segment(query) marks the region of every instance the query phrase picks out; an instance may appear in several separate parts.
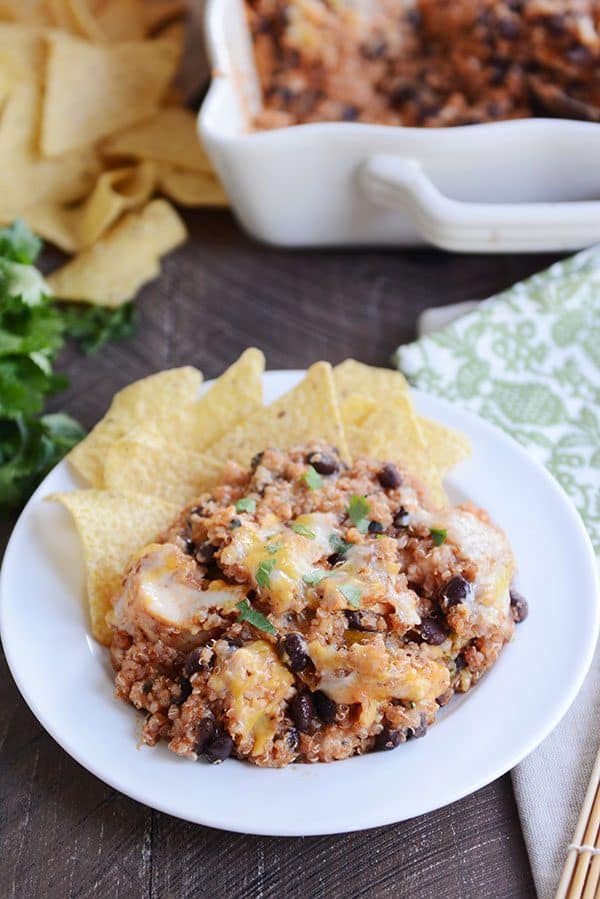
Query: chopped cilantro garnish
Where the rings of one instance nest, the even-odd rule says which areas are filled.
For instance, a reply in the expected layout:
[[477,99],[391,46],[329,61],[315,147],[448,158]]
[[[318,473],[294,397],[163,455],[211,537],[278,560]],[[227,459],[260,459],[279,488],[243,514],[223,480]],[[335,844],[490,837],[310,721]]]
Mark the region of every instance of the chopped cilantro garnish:
[[352,495],[347,511],[349,517],[361,534],[366,534],[369,524],[368,516],[370,507],[365,497],[358,495]]
[[268,634],[275,635],[277,631],[273,624],[261,613],[253,609],[246,598],[235,605],[238,611],[241,621],[247,621],[258,629]]
[[359,586],[350,583],[342,585],[338,588],[340,592],[348,602],[351,607],[355,609],[359,608],[362,594],[362,590]]
[[256,500],[252,498],[248,497],[243,497],[238,500],[235,504],[235,508],[237,512],[245,512],[254,513],[256,509]]
[[294,532],[302,536],[306,537],[310,539],[315,539],[316,536],[314,532],[304,525],[300,523],[296,522],[291,526]]
[[303,575],[303,580],[305,584],[312,587],[317,586],[322,580],[327,578],[331,576],[331,573],[320,570],[315,570],[307,574]]
[[320,488],[323,486],[323,480],[313,466],[309,465],[306,471],[301,477],[301,480],[304,480],[307,485],[312,491]]
[[430,534],[434,544],[437,546],[441,546],[445,542],[447,535],[447,530],[443,528],[430,528]]
[[347,551],[350,547],[350,544],[343,540],[338,534],[332,533],[329,538],[329,542],[332,549],[334,553],[338,555],[343,556]]
[[256,572],[256,580],[259,586],[265,588],[270,588],[270,579],[271,573],[275,567],[276,563],[276,559],[271,559],[269,560],[263,560],[259,565]]
[[273,543],[268,545],[267,544],[266,549],[269,555],[273,555],[277,553],[282,547],[282,543]]

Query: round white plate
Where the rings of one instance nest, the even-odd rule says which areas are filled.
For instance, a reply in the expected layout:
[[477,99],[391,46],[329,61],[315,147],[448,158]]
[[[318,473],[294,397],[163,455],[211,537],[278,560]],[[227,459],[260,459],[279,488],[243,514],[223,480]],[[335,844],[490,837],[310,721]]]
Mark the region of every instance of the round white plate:
[[[219,766],[182,760],[164,746],[137,748],[140,718],[133,708],[115,700],[108,653],[91,638],[84,596],[84,575],[78,539],[68,514],[59,505],[42,501],[46,494],[79,486],[64,462],[51,472],[22,513],[6,550],[0,581],[0,623],[4,649],[16,683],[35,716],[62,747],[91,772],[121,792],[156,809],[193,822],[241,832],[271,835],[308,835],[351,831],[392,823],[436,809],[479,788],[506,772],[536,747],[556,725],[576,696],[592,659],[599,625],[598,578],[593,550],[578,515],[558,485],[517,444],[486,423],[442,401],[414,391],[418,412],[465,431],[473,441],[474,455],[453,472],[447,483],[453,500],[471,499],[485,508],[507,532],[519,566],[518,585],[530,603],[530,614],[495,666],[471,693],[453,700],[424,739],[406,743],[393,752],[374,753],[331,764],[297,765],[281,770],[262,769],[232,759]],[[266,397],[269,401],[298,382],[301,372],[270,372],[266,377]]]

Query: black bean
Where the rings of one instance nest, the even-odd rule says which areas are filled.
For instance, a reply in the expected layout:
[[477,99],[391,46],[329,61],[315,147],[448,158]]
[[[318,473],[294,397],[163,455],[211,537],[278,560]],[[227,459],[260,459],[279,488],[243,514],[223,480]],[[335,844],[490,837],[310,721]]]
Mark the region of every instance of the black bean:
[[196,647],[187,655],[185,663],[185,674],[189,677],[203,669],[204,665],[201,658],[204,647]]
[[339,553],[334,553],[327,557],[327,561],[329,565],[333,567],[339,563],[344,561],[344,556]]
[[380,485],[385,489],[395,489],[401,486],[402,482],[402,477],[396,466],[391,463],[386,463],[380,470],[377,475]]
[[403,734],[397,730],[392,730],[384,725],[383,729],[376,737],[374,747],[376,751],[385,751],[397,748],[404,740]]
[[309,659],[306,642],[300,634],[296,633],[290,633],[283,639],[283,646],[288,658],[288,667],[294,672],[298,672],[303,671],[308,663]]
[[467,663],[462,653],[455,658],[454,663],[457,672],[467,667]]
[[195,555],[196,560],[201,564],[206,564],[212,561],[214,557],[217,548],[209,541],[205,541],[198,546]]
[[176,705],[182,705],[192,693],[192,686],[189,679],[183,677],[179,677],[177,681],[179,685],[180,689],[180,696],[171,701]]
[[410,517],[409,512],[403,507],[401,507],[394,517],[393,523],[396,528],[407,527],[409,523]]
[[287,746],[292,750],[296,750],[299,744],[299,736],[298,731],[294,728],[290,728],[287,732],[285,738]]
[[517,623],[524,621],[528,616],[528,604],[524,597],[516,590],[511,588],[510,593],[510,603],[513,620]]
[[325,723],[331,724],[335,722],[337,713],[337,706],[335,702],[322,691],[315,691],[312,695],[312,699],[319,718]]
[[290,704],[290,714],[294,723],[299,731],[305,733],[309,732],[314,721],[316,714],[313,702],[309,693],[305,692],[297,692]]
[[202,754],[206,746],[213,739],[215,732],[215,728],[214,719],[205,716],[199,723],[197,728],[194,749],[195,753]]
[[378,630],[377,625],[377,614],[370,612],[345,610],[344,613],[347,619],[349,628],[353,630],[365,632],[375,632]]
[[421,718],[421,723],[416,727],[408,727],[406,730],[406,740],[422,738],[427,733],[427,728],[423,721],[423,718]]
[[418,628],[422,641],[430,645],[440,645],[446,640],[448,635],[446,630],[440,622],[434,618],[424,618]]
[[326,453],[316,452],[309,455],[307,459],[307,464],[310,464],[318,474],[326,476],[334,474],[338,471],[339,463],[335,456]]
[[212,764],[220,764],[231,755],[233,748],[233,739],[226,733],[217,732],[216,736],[209,742],[204,751],[205,758]]
[[356,121],[359,115],[359,110],[357,106],[350,104],[346,104],[343,109],[341,117],[343,121],[350,122]]
[[257,453],[252,457],[251,463],[251,467],[254,472],[260,464],[264,455],[264,451]]
[[229,524],[229,528],[233,530],[239,528],[241,525],[241,521],[242,520],[237,517],[235,517],[231,519]]
[[497,27],[501,36],[507,40],[515,40],[518,36],[520,31],[518,21],[513,18],[505,18],[500,20]]
[[360,51],[363,57],[369,60],[374,60],[382,58],[386,54],[387,46],[385,40],[381,39],[382,40],[377,40],[370,44],[365,44],[361,45]]
[[153,681],[151,680],[146,680],[143,684],[142,689],[143,693],[147,694],[151,692],[153,685]]
[[452,578],[444,587],[441,592],[440,599],[440,604],[445,611],[454,606],[467,601],[471,599],[473,595],[473,585],[466,579],[459,575]]
[[199,506],[195,506],[190,510],[189,515],[193,515],[201,517],[204,516],[204,511],[203,507]]
[[183,549],[186,554],[191,555],[195,552],[195,544],[191,538],[187,536],[180,536],[183,543]]
[[374,520],[369,522],[368,531],[371,534],[379,534],[384,533],[385,529],[382,523]]

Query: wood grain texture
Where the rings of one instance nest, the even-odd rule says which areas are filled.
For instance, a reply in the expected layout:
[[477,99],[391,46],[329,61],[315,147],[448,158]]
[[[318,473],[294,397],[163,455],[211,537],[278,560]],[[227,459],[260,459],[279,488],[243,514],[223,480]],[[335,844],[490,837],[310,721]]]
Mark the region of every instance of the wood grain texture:
[[[343,899],[350,897],[409,897],[413,899],[504,899],[533,896],[533,886],[508,776],[452,806],[403,824],[357,834],[301,839],[274,839],[235,835],[195,826],[146,809],[104,785],[67,756],[42,729],[21,699],[2,659],[0,670],[0,896],[10,899],[71,899],[75,897],[238,899]],[[216,375],[248,345],[255,344],[265,351],[269,368],[302,367],[321,357],[336,362],[350,354],[369,363],[386,364],[397,345],[415,337],[416,317],[426,306],[488,295],[552,262],[551,256],[451,256],[431,251],[282,251],[253,243],[238,230],[227,212],[198,212],[187,216],[192,239],[166,261],[162,278],[145,289],[139,300],[140,324],[135,339],[106,347],[95,357],[82,357],[72,347],[65,350],[60,367],[71,377],[72,387],[54,402],[90,426],[104,412],[114,391],[128,382],[163,367],[191,363],[201,366],[207,378]],[[465,733],[465,746],[449,747],[448,767],[454,752],[468,751],[469,735]],[[11,523],[0,526],[0,546],[4,547]],[[357,801],[369,784],[356,784]],[[44,260],[49,267],[56,257],[49,253]]]

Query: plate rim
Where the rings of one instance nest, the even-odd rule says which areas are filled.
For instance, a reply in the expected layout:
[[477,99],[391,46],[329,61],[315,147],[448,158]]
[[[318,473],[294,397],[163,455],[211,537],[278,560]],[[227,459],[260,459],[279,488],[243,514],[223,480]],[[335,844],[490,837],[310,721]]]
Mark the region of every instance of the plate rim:
[[[548,488],[560,494],[588,556],[595,601],[593,605],[594,628],[589,631],[584,650],[577,658],[576,673],[570,680],[570,687],[560,703],[552,707],[553,711],[547,715],[546,723],[516,751],[507,748],[503,763],[477,777],[467,786],[441,802],[426,803],[426,809],[405,815],[390,811],[377,815],[375,821],[370,818],[361,824],[337,827],[315,824],[310,830],[271,826],[236,827],[234,822],[204,814],[194,818],[178,810],[175,802],[150,800],[142,791],[121,782],[117,769],[114,775],[105,771],[76,747],[48,717],[32,695],[6,634],[6,590],[12,545],[29,509],[41,499],[47,481],[57,469],[69,465],[64,458],[51,470],[32,495],[18,517],[7,542],[0,572],[0,638],[9,670],[21,695],[31,712],[50,736],[80,765],[104,783],[128,797],[146,806],[188,822],[227,831],[265,836],[290,837],[335,834],[360,831],[392,824],[435,811],[472,794],[508,772],[538,747],[557,726],[576,699],[591,666],[600,630],[600,582],[599,567],[589,535],[575,506],[562,487],[541,463],[511,437],[490,422],[459,406],[435,395],[411,388],[416,399],[432,400],[451,414],[457,407],[460,415],[476,421],[477,427],[483,427],[493,439],[519,455],[536,468],[545,481]],[[275,369],[265,372],[265,380],[300,378],[305,369]],[[213,381],[209,380],[202,384],[202,390],[207,389]]]

